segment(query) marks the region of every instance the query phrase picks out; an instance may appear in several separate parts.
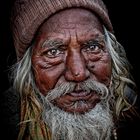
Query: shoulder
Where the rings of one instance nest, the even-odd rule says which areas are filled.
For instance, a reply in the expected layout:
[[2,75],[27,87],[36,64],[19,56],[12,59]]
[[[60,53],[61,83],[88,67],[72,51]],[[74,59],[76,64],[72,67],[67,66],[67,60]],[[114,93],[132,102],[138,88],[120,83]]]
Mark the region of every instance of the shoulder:
[[2,96],[0,100],[1,100],[1,104],[0,102],[1,106],[1,108],[2,110],[0,111],[5,111],[1,113],[3,113],[8,116],[9,116],[9,117],[14,115],[15,114],[19,112],[20,106],[20,97],[18,93],[11,87],[12,88],[10,88],[4,92],[3,91]]
[[126,140],[124,139],[131,140],[139,140],[140,138],[140,96],[138,96],[137,101],[135,105],[135,112],[131,117],[129,116],[121,120],[120,119],[118,130],[118,135],[119,139],[117,140]]
[[[6,91],[1,94],[2,96],[0,100],[0,111],[2,123],[1,125],[2,129],[1,129],[3,133],[2,135],[9,137],[11,137],[11,140],[12,140],[13,137],[13,140],[15,136],[16,136],[19,129],[19,125],[18,124],[20,121],[20,97],[18,93],[11,87],[12,88],[10,88]],[[5,133],[7,134],[4,134]]]

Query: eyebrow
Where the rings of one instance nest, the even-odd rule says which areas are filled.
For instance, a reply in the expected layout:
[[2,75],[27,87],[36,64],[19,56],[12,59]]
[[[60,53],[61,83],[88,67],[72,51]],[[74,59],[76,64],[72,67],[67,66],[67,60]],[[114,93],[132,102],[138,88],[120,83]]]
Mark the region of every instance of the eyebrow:
[[[64,43],[61,39],[48,39],[44,41],[41,47],[47,47],[45,46],[50,47],[58,47],[65,44]],[[97,41],[98,42],[103,42],[104,44],[105,40],[105,36],[104,35],[100,35],[96,37],[88,40],[84,43],[82,44],[92,43]]]
[[56,40],[52,39],[48,39],[47,41],[46,39],[42,45],[42,47],[47,47],[45,46],[50,47],[56,47],[60,46],[64,44],[62,40],[58,39]]
[[105,35],[100,35],[98,36],[94,39],[92,40],[99,41],[105,41]]
[[105,43],[105,39],[106,40],[104,35],[99,35],[101,36],[98,36],[94,38],[92,38],[86,41],[84,44],[90,43],[99,42]]

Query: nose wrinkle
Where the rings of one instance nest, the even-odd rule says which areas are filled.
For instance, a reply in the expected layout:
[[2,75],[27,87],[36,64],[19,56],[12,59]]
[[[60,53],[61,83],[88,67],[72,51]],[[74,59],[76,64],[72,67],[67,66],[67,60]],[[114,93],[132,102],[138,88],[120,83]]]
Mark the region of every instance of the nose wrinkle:
[[84,64],[85,66],[84,60],[80,55],[80,53],[76,52],[78,53],[73,52],[71,58],[70,62],[71,61],[70,69],[73,75],[74,76],[78,77],[84,74],[85,72],[85,68]]
[[85,80],[88,76],[89,74],[86,69],[85,62],[85,61],[81,53],[80,54],[80,50],[79,50],[75,48],[75,49],[70,50],[69,55],[67,57],[67,73],[69,78],[71,78],[71,80],[77,81],[81,81]]

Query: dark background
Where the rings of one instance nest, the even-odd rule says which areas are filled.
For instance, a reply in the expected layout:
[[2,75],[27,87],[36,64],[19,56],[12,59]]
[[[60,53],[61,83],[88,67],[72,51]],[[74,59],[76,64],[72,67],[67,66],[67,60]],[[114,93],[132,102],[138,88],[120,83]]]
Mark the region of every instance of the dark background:
[[[138,2],[134,1],[134,3],[131,1],[127,1],[123,2],[123,0],[103,0],[106,5],[108,9],[110,17],[111,20],[114,28],[115,34],[118,40],[124,47],[127,54],[128,59],[132,65],[133,67],[132,73],[136,82],[138,86],[139,89],[140,85],[140,76],[139,71],[140,73],[139,63],[140,59],[139,58],[139,43],[140,41],[139,34],[140,29],[138,21],[140,17],[139,13],[140,13],[139,7],[138,6]],[[0,71],[1,83],[0,90],[4,91],[4,90],[8,88],[7,71],[9,67],[6,66],[10,66],[16,62],[16,59],[15,52],[12,40],[9,23],[9,18],[11,7],[12,3],[13,5],[14,0],[5,0],[0,3],[0,41],[1,45],[0,56],[0,67],[1,73]]]
[[[138,21],[140,17],[139,12],[140,14],[139,6],[138,2],[136,0],[133,2],[134,1],[112,0],[103,0],[106,5],[114,28],[115,34],[118,40],[124,47],[129,61],[132,65],[133,66],[132,73],[138,88],[138,92],[140,91],[139,86],[140,88],[140,67],[139,69],[140,64],[140,60],[139,55],[140,57],[139,49],[140,45],[140,29]],[[13,3],[14,0],[6,0],[0,2],[0,54],[0,94],[6,90],[9,86],[8,77],[8,71],[10,66],[16,62],[16,57],[11,35],[9,19],[11,7]],[[129,127],[133,127],[129,130],[126,129],[124,132],[126,136],[128,134],[128,138],[126,139],[135,140],[139,140],[140,138],[140,124],[139,120],[135,120]],[[129,136],[132,132],[132,134],[130,138]]]

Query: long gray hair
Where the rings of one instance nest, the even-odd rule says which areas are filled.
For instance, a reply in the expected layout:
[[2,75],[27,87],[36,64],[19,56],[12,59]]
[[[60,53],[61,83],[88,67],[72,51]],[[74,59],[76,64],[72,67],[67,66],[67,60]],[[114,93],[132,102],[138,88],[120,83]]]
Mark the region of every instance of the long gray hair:
[[[131,108],[134,104],[136,100],[136,94],[134,90],[135,88],[135,84],[130,73],[130,67],[131,67],[127,59],[126,54],[123,47],[122,46],[117,40],[113,34],[109,32],[104,28],[106,41],[106,45],[112,59],[112,76],[111,83],[109,88],[110,92],[114,94],[115,96],[115,103],[113,103],[114,109],[116,116],[119,116],[121,112],[122,112]],[[32,72],[31,56],[32,54],[32,47],[29,47],[24,56],[18,63],[14,65],[12,69],[12,73],[11,78],[13,79],[14,83],[13,85],[16,90],[21,94],[21,98],[25,93],[25,88],[27,92],[32,86],[33,90],[35,86],[34,82],[34,78]],[[30,94],[31,93],[26,92],[26,94]]]

